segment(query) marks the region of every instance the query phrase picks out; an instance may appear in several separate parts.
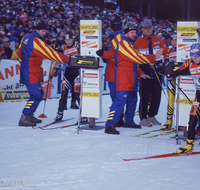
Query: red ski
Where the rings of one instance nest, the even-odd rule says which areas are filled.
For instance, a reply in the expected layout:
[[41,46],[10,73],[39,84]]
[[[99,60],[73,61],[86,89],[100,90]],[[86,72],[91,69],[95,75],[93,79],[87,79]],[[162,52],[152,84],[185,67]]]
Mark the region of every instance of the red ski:
[[200,154],[200,152],[191,152],[193,153],[178,154],[173,153],[165,154],[158,155],[145,157],[137,158],[133,158],[127,159],[121,158],[125,161],[140,160],[143,160],[157,158],[162,158],[171,157],[184,156],[195,155]]
[[52,125],[64,122],[74,119],[75,118],[70,118],[68,119],[63,120],[60,122],[52,122],[45,125],[39,127],[37,126],[32,126],[33,129],[40,129],[45,128]]
[[[46,130],[60,129],[74,126],[77,126],[77,123],[73,124],[71,124],[62,126],[47,128],[46,126],[44,127],[45,126],[41,127],[37,127],[37,129]],[[98,121],[100,122],[95,122],[95,124],[101,123],[105,123],[105,121]],[[88,123],[83,123],[80,125],[86,125],[90,123]]]

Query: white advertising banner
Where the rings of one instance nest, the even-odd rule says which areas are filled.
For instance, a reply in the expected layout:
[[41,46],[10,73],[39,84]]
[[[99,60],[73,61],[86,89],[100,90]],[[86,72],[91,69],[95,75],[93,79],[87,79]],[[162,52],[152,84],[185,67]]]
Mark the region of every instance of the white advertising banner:
[[[98,118],[102,117],[102,69],[84,69],[84,73],[81,79],[82,83],[82,107],[81,116],[85,117],[89,117]],[[101,20],[81,20],[80,23],[80,52],[82,56],[92,56],[97,57],[96,52],[97,50],[102,49],[102,24]],[[100,57],[100,67],[102,64],[102,60]]]
[[179,93],[179,122],[178,126],[185,127],[187,126],[187,124],[189,121],[190,110],[192,105],[191,104],[187,98],[185,96],[186,95],[191,101],[192,102],[194,101],[196,89],[194,85],[192,77],[189,75],[185,76],[180,76],[180,80],[179,85],[181,89],[185,94],[185,95],[184,94],[180,92]]
[[178,21],[177,24],[177,62],[184,62],[188,59],[190,58],[190,46],[195,43],[199,43],[199,35],[197,32],[197,27],[198,29],[200,25],[199,22],[195,21]]
[[[27,96],[26,86],[20,83],[20,66],[19,61],[16,60],[4,59],[0,61],[0,89],[2,97],[1,99],[5,101],[19,101],[26,100],[30,97]],[[43,98],[58,97],[60,96],[61,90],[60,92],[61,86],[61,79],[58,81],[59,78],[61,78],[62,73],[60,73],[60,77],[54,77],[52,82],[50,79],[48,83],[49,76],[49,72],[51,67],[52,61],[44,59],[42,64],[43,72],[43,81],[42,86],[44,93],[44,94]],[[48,93],[47,90],[47,84],[49,84],[48,89]]]
[[[196,30],[200,27],[200,22],[196,21],[178,21],[177,24],[177,62],[183,62],[183,63],[188,59],[190,58],[190,46],[195,43],[199,43],[199,35]],[[180,92],[179,95],[179,121],[178,126],[182,126],[186,127],[189,120],[189,116],[191,107],[191,104],[184,95]],[[196,90],[192,79],[191,76],[180,76],[180,87],[187,96],[193,102],[195,95]]]

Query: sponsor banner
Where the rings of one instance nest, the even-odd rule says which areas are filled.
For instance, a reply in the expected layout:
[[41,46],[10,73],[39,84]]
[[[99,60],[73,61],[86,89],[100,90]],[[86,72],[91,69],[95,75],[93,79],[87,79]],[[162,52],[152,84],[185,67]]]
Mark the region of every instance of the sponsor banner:
[[103,24],[101,24],[101,20],[81,20],[80,23],[80,37],[81,35],[80,42],[80,51],[82,56],[97,56],[96,53],[97,50],[101,49],[102,45],[101,46],[102,36],[101,27],[99,27]]
[[[191,105],[190,101],[186,98],[179,98],[179,105]],[[193,102],[195,100],[193,99],[189,99]],[[189,114],[189,113],[188,112],[188,114]]]
[[[20,66],[19,61],[15,60],[6,59],[2,59],[1,61],[0,68],[0,90],[6,90],[11,91],[20,89],[21,90],[26,90],[26,86],[25,85],[20,83]],[[43,72],[43,83],[41,83],[44,93],[43,99],[44,97],[45,99],[47,94],[47,98],[59,97],[61,93],[61,82],[63,75],[63,71],[59,72],[57,77],[53,77],[53,79],[51,80],[49,80],[48,93],[47,92],[47,86],[49,77],[49,73],[52,61],[44,59],[42,64]],[[15,101],[20,101],[23,99],[19,100],[19,99]],[[58,66],[61,63],[57,63]]]
[[28,91],[25,89],[17,89],[13,90],[0,90],[0,101],[8,102],[9,101],[22,101],[26,100],[26,102],[29,98],[30,97]]
[[82,48],[97,48],[98,47],[96,42],[94,41],[95,42],[89,41],[83,41],[82,43],[81,41]]
[[98,75],[99,77],[98,73],[84,73],[83,78],[83,88],[99,88],[99,79]]
[[190,58],[190,46],[195,43],[198,43],[199,41],[199,36],[197,32],[197,28],[199,28],[199,22],[195,21],[178,21],[177,24],[177,60],[175,61],[180,62],[185,62],[186,60]]
[[96,73],[84,73],[83,78],[98,78],[98,74]]
[[[85,69],[83,75],[81,71],[81,77],[82,85],[81,83],[82,91],[82,95],[81,116],[84,117],[89,117],[98,118],[102,117],[102,73],[101,69]],[[102,21],[100,20],[80,20],[80,48],[81,56],[91,56],[98,57],[96,53],[96,51],[102,48]],[[99,65],[101,66],[102,64],[102,60],[100,57],[100,61]]]
[[195,36],[195,33],[181,33],[181,36]]
[[99,92],[91,92],[83,91],[82,93],[82,97],[93,98],[99,98]]
[[[185,94],[181,93],[179,89],[179,120],[178,125],[180,126],[184,126],[186,127],[189,120],[189,115],[191,108],[191,103],[192,102],[194,101],[196,90],[195,85],[194,85],[192,77],[189,75],[185,76],[180,76],[179,85],[179,86]],[[190,103],[190,101],[184,96],[186,95],[191,101]],[[176,89],[176,94],[178,91],[178,89]],[[178,83],[178,78],[177,80],[177,85]]]
[[193,79],[187,78],[180,78],[180,84],[194,84]]
[[197,31],[198,26],[178,26],[177,29],[177,33],[184,33],[182,32],[189,33],[196,33]]
[[[99,25],[97,24],[81,24],[80,26],[80,30],[84,30],[86,32],[88,30],[95,30],[93,31],[99,30]],[[83,33],[84,33],[84,32],[83,31]]]

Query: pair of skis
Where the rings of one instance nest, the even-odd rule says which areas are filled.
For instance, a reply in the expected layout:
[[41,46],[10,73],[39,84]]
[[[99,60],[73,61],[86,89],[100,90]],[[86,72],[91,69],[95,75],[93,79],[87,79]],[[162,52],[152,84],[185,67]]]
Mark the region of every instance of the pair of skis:
[[[42,126],[36,127],[38,126],[32,126],[33,129],[49,130],[58,129],[66,128],[69,127],[75,126],[79,125],[77,123],[71,124],[60,126],[48,128],[49,127],[53,125],[62,123],[68,121],[72,120],[73,119],[75,118],[70,118],[68,119],[63,120],[60,122],[52,122]],[[97,123],[105,123],[105,121],[100,121],[98,122],[94,122]],[[80,125],[85,125],[89,123],[83,123]]]
[[[147,138],[153,138],[159,136],[165,135],[172,134],[176,132],[175,130],[162,129],[156,130],[155,130],[139,134],[135,135],[128,134],[133,137],[142,137],[140,136]],[[154,135],[148,136],[146,136],[152,134],[153,133],[159,133]],[[163,132],[165,133],[160,133],[159,132]],[[179,131],[181,131],[180,129]]]

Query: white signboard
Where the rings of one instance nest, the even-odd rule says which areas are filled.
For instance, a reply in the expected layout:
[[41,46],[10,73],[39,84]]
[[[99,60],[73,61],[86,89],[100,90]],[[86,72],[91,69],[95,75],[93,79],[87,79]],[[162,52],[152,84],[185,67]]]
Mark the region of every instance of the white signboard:
[[[100,69],[84,69],[84,73],[82,77],[82,109],[81,116],[84,117],[89,117],[98,118],[102,117],[102,70]],[[100,49],[102,49],[102,24],[101,20],[81,20],[80,23],[80,52],[82,56],[93,56],[97,57],[96,51]],[[100,59],[100,67],[102,64],[102,59]]]
[[200,24],[200,22],[194,21],[193,22],[189,21],[178,21],[177,24],[177,62],[184,62],[188,59],[190,58],[190,46],[195,43],[199,43],[199,35],[197,32],[197,28],[199,28]]
[[[181,126],[186,127],[188,122],[189,122],[189,118],[191,106],[192,106],[188,99],[182,94],[184,93],[179,92],[179,122],[178,126]],[[192,102],[194,101],[196,89],[194,85],[192,77],[189,75],[187,76],[180,76],[180,81],[179,85],[181,89],[187,96],[191,101]]]
[[[195,43],[199,43],[199,35],[196,30],[200,27],[200,22],[196,21],[178,21],[177,24],[177,62],[183,62],[183,63],[188,59],[190,58],[190,46]],[[179,121],[178,126],[184,126],[186,127],[189,120],[189,116],[191,107],[191,104],[184,95],[180,92],[179,95]],[[192,80],[191,76],[180,76],[180,87],[187,96],[193,102],[195,95],[196,90]]]

